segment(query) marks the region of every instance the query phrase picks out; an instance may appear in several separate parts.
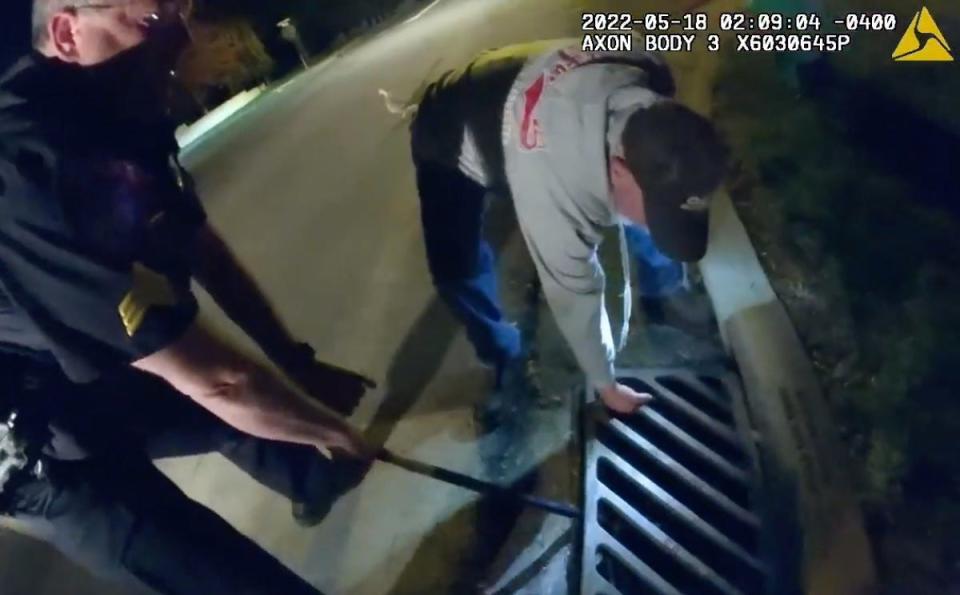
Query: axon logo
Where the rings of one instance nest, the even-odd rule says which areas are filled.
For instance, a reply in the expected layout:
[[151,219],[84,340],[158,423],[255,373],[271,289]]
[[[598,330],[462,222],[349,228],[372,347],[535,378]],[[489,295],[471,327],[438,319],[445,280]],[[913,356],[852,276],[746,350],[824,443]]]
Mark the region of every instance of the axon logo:
[[924,7],[917,12],[893,53],[893,61],[944,62],[950,62],[954,60],[950,47],[945,37],[928,9]]

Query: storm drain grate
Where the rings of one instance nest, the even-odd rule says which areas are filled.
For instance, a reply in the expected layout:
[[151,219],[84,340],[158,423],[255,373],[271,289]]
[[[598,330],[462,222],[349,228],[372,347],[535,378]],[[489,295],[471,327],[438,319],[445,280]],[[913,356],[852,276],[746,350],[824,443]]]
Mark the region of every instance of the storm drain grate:
[[688,370],[639,370],[623,374],[620,381],[638,390],[652,393],[656,400],[637,416],[603,421],[588,419],[586,430],[585,510],[582,595],[759,595],[767,593],[768,576],[760,554],[761,524],[757,512],[754,456],[738,432],[738,379],[728,372],[701,374]]

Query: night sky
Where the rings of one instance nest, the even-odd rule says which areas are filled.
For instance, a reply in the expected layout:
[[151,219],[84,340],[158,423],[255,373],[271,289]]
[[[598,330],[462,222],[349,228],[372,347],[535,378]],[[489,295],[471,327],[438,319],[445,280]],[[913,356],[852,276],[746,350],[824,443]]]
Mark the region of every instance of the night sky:
[[0,70],[5,70],[7,66],[19,56],[25,53],[29,46],[29,28],[30,0],[3,0],[2,15],[0,19]]

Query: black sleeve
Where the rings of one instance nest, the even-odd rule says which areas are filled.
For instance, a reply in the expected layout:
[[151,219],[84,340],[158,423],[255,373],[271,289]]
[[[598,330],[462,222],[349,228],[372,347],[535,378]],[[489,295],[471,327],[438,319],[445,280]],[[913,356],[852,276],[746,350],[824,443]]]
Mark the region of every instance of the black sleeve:
[[618,64],[641,68],[647,76],[647,86],[653,91],[665,97],[674,97],[677,90],[676,82],[669,66],[660,54],[641,50],[636,50],[632,52],[612,52],[606,57],[596,61],[597,63]]
[[181,188],[181,192],[176,193],[176,207],[180,215],[186,224],[198,227],[206,224],[207,220],[207,214],[196,192],[195,181],[191,174],[184,169],[178,161],[174,161],[172,165],[176,174],[179,179]]
[[54,190],[53,161],[40,153],[28,149],[13,159],[0,159],[0,177],[3,181],[3,191],[0,195],[0,283],[7,294],[49,341],[49,347],[70,377],[76,380],[92,379],[100,370],[136,360],[153,353],[175,341],[195,319],[197,304],[187,285],[174,283],[162,274],[140,263],[107,258],[78,237],[68,220]]
[[676,83],[670,68],[661,55],[650,52],[643,52],[638,62],[638,64],[648,73],[650,88],[658,94],[668,97],[674,97],[677,90]]

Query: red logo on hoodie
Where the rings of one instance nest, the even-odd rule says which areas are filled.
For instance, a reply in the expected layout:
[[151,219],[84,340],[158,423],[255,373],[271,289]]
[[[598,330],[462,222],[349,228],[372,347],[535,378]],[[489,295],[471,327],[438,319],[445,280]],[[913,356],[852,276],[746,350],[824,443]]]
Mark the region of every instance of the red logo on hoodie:
[[543,147],[543,139],[539,123],[534,114],[536,108],[543,94],[545,87],[546,80],[545,75],[541,75],[524,91],[524,105],[520,133],[520,142],[523,149],[530,150],[534,150]]
[[543,73],[530,84],[523,93],[523,107],[520,128],[520,144],[523,149],[531,151],[544,148],[545,144],[540,123],[536,116],[536,110],[547,87],[552,84],[564,74],[577,67],[587,63],[596,58],[598,54],[578,51],[572,50],[562,50],[557,53],[557,60],[548,66]]

